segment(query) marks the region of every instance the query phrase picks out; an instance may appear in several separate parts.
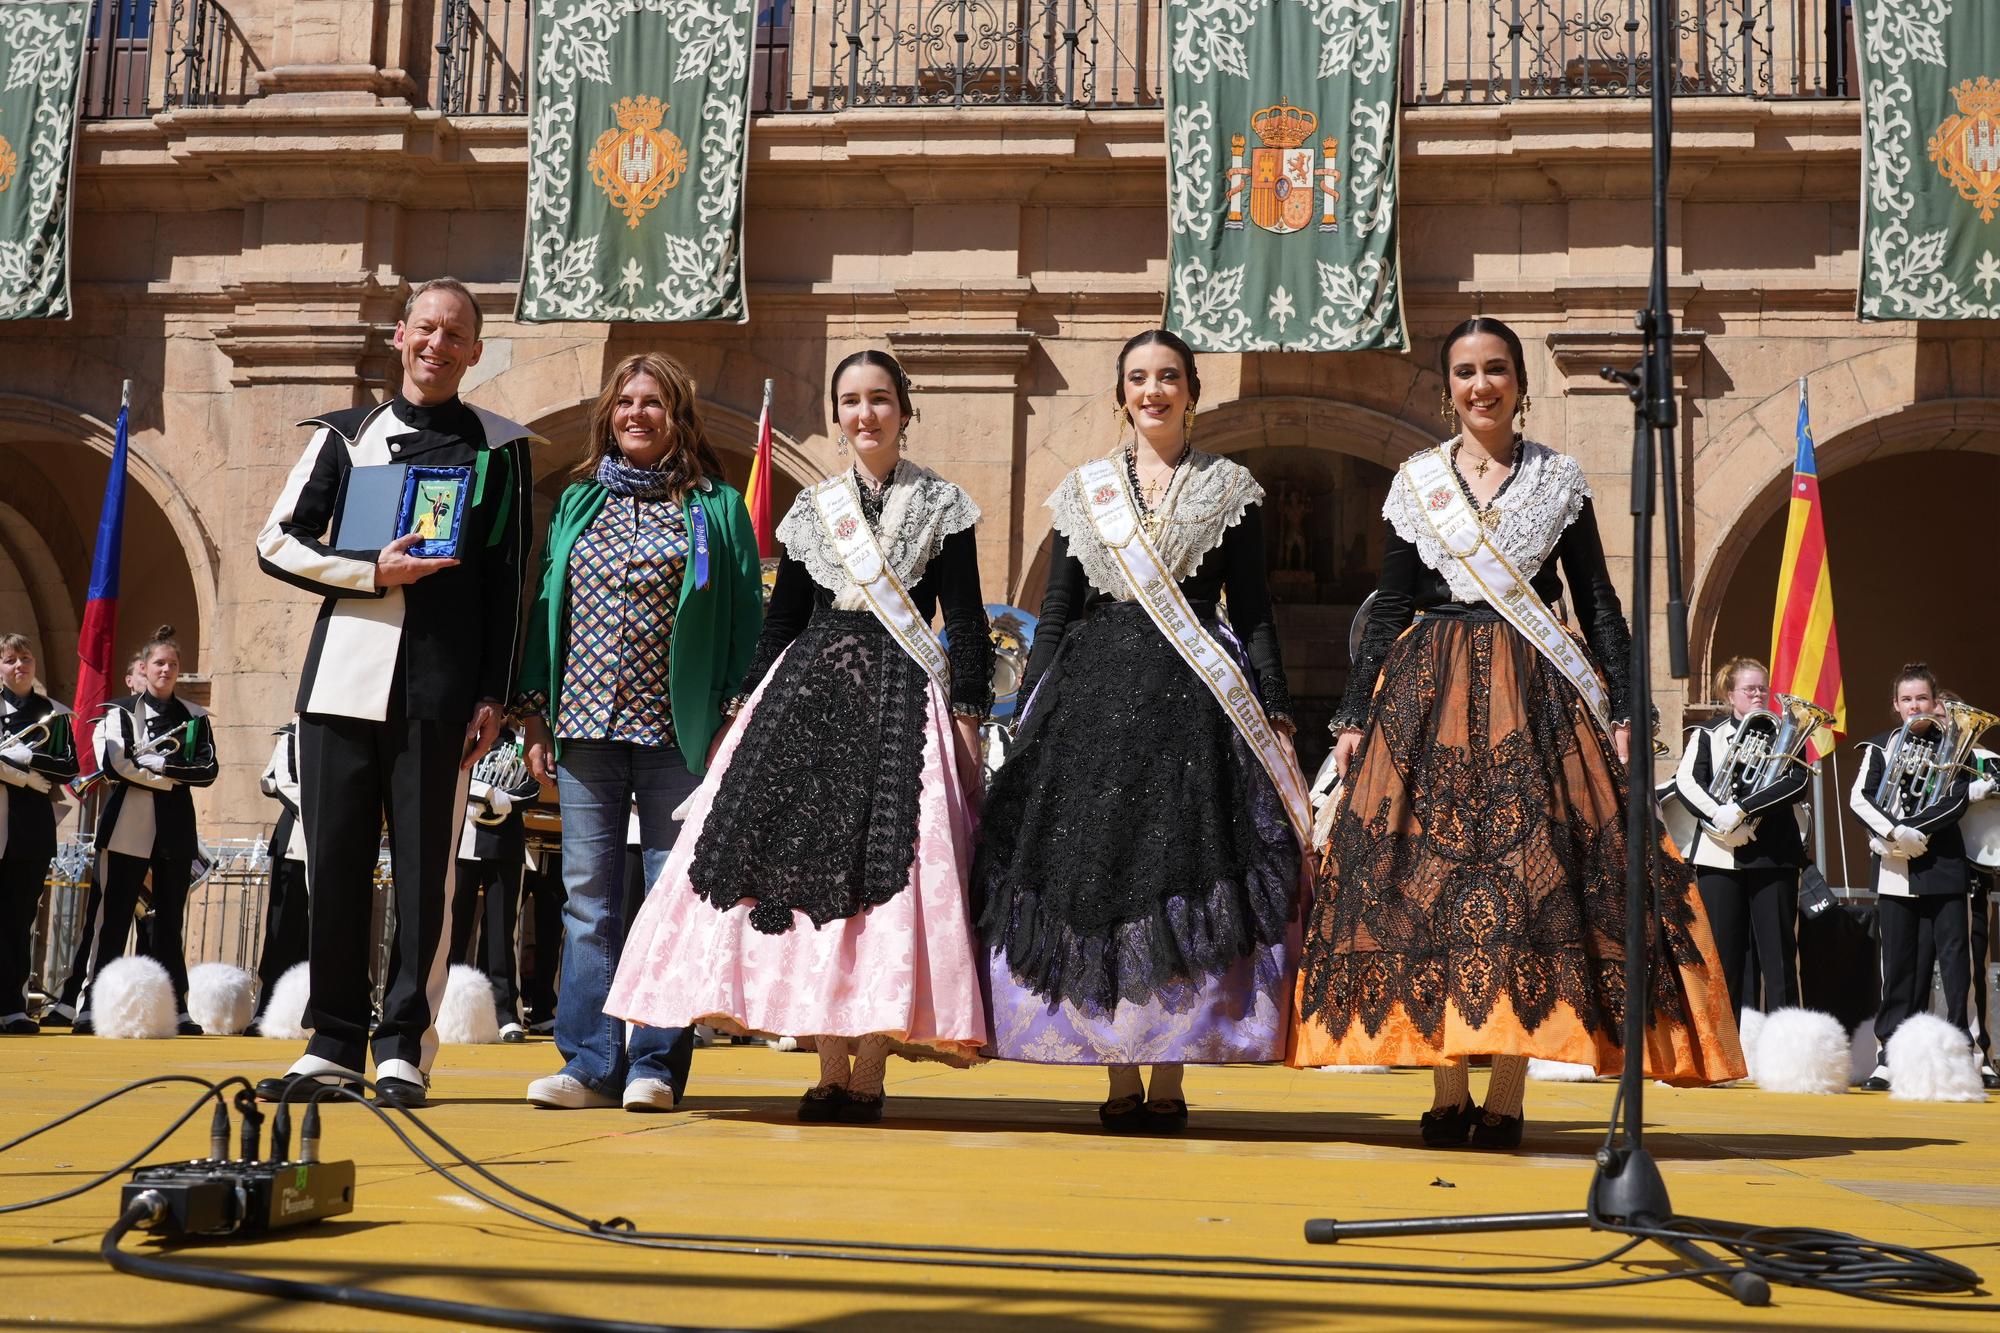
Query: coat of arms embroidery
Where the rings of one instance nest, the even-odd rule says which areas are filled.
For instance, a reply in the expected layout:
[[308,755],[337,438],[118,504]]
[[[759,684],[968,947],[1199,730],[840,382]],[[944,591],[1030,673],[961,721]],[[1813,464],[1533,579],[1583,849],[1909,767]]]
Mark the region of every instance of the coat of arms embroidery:
[[18,172],[18,160],[17,155],[11,144],[4,136],[0,136],[0,192],[4,192],[13,182]]
[[657,97],[641,96],[620,99],[611,106],[620,128],[602,132],[589,158],[592,178],[614,205],[622,210],[632,228],[678,184],[688,168],[688,153],[678,135],[661,128],[669,104]]
[[[1244,226],[1244,194],[1248,194],[1250,220],[1261,228],[1282,236],[1311,227],[1316,213],[1320,231],[1336,231],[1339,171],[1335,167],[1338,139],[1326,136],[1319,151],[1306,144],[1319,125],[1316,113],[1281,102],[1253,113],[1252,127],[1264,145],[1247,151],[1245,136],[1232,135],[1226,229],[1239,230]],[[1318,165],[1318,152],[1324,151],[1325,165]]]
[[1928,157],[1965,200],[1979,210],[1982,222],[1992,222],[2000,205],[2000,82],[1982,76],[1975,80],[1969,78],[1951,90],[1960,114],[1948,116],[1927,143]]

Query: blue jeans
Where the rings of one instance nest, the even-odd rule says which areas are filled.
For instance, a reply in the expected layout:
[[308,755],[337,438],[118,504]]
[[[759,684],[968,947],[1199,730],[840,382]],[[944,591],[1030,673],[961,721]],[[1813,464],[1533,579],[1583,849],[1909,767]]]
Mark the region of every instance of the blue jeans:
[[568,896],[564,911],[565,937],[555,1027],[556,1044],[567,1061],[562,1071],[599,1093],[617,1096],[628,1083],[643,1078],[660,1078],[684,1095],[695,1045],[693,1029],[632,1028],[603,1009],[630,925],[624,891],[628,819],[636,801],[647,888],[658,878],[681,828],[671,814],[699,785],[677,748],[643,746],[621,741],[565,740],[558,769],[564,885]]

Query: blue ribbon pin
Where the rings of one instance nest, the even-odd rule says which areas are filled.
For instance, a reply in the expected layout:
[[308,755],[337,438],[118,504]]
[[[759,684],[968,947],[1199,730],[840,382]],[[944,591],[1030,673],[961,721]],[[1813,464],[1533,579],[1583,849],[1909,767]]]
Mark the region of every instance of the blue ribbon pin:
[[704,509],[699,503],[690,501],[690,524],[692,536],[694,570],[696,589],[707,587],[709,576],[709,547],[707,521]]

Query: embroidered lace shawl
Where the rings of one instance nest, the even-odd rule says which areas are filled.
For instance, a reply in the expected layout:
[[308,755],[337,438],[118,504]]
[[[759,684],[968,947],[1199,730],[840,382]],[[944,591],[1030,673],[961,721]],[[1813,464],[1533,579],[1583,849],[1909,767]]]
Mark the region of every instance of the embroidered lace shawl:
[[[907,589],[915,586],[947,537],[975,525],[982,515],[965,490],[928,469],[902,458],[889,479],[877,539],[887,561]],[[775,533],[789,554],[805,567],[815,582],[833,594],[835,610],[864,610],[869,604],[848,577],[831,534],[826,529],[814,497],[822,489],[846,484],[845,472],[802,490]]]
[[[1509,559],[1524,581],[1533,579],[1553,552],[1565,529],[1580,516],[1585,502],[1593,496],[1580,464],[1574,459],[1538,442],[1522,441],[1515,474],[1493,503],[1500,520],[1487,531],[1495,546]],[[1445,579],[1454,597],[1467,604],[1485,602],[1485,592],[1459,561],[1444,549],[1405,474],[1399,470],[1383,506],[1383,514],[1400,537],[1414,545],[1422,562]]]
[[[1176,474],[1161,505],[1168,513],[1153,541],[1167,573],[1178,582],[1192,574],[1208,551],[1220,545],[1226,532],[1240,522],[1247,510],[1264,499],[1264,490],[1245,467],[1220,456],[1194,451]],[[1046,501],[1055,530],[1062,534],[1095,590],[1125,602],[1133,599],[1120,567],[1099,537],[1081,490],[1077,470],[1071,471]],[[1123,449],[1111,456],[1122,460],[1116,476],[1130,494],[1130,483],[1122,463]]]

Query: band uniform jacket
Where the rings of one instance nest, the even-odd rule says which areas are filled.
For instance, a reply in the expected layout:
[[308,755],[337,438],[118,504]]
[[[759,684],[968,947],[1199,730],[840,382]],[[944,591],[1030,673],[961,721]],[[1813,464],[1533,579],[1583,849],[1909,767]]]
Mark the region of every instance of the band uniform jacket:
[[[297,711],[384,721],[397,669],[403,672],[405,714],[410,718],[464,723],[481,699],[504,702],[510,698],[521,623],[522,571],[530,540],[533,435],[527,428],[456,399],[425,407],[399,399],[335,412],[300,423],[316,429],[258,536],[259,563],[267,574],[322,596],[296,703]],[[459,563],[404,586],[381,588],[375,582],[377,551],[344,551],[331,547],[346,477],[353,467],[398,463],[427,466],[472,466],[475,490],[461,530]]]
[[1673,783],[1674,794],[1703,821],[1691,860],[1695,866],[1719,869],[1762,869],[1803,866],[1806,858],[1795,806],[1809,787],[1810,773],[1805,763],[1789,764],[1775,782],[1735,798],[1753,832],[1748,841],[1732,849],[1711,835],[1708,824],[1728,798],[1720,802],[1708,794],[1715,767],[1727,754],[1739,720],[1725,717],[1691,732]]
[[270,761],[260,778],[260,791],[280,804],[281,812],[273,827],[268,844],[272,858],[302,862],[306,860],[304,832],[300,815],[300,789],[298,776],[296,723],[289,723],[279,732]]
[[[160,702],[144,693],[111,701],[96,732],[95,749],[98,763],[113,784],[96,832],[98,849],[136,857],[195,856],[199,849],[191,788],[210,786],[219,774],[211,723],[206,710],[177,697]],[[139,748],[170,734],[177,739],[162,768],[155,772],[138,762]]]
[[[526,843],[524,813],[537,802],[542,788],[523,763],[507,786],[491,781],[485,764],[475,767],[468,784],[467,817],[463,822],[457,853],[459,859],[525,865]],[[515,743],[512,731],[503,732],[496,754]]]
[[1913,859],[1895,854],[1874,856],[1877,895],[1896,897],[1965,894],[1973,887],[1963,837],[1958,825],[1969,804],[1971,777],[1961,771],[1932,803],[1900,819],[1874,799],[1886,767],[1885,750],[1896,733],[1892,730],[1876,735],[1864,748],[1865,759],[1850,796],[1850,806],[1875,838],[1886,842],[1899,823],[1928,836],[1925,854]]
[[56,855],[61,785],[78,774],[71,710],[39,693],[18,696],[0,687],[0,738],[9,737],[46,718],[49,729],[21,763],[0,755],[0,785],[4,785],[4,797],[0,797],[0,859],[46,862]]

